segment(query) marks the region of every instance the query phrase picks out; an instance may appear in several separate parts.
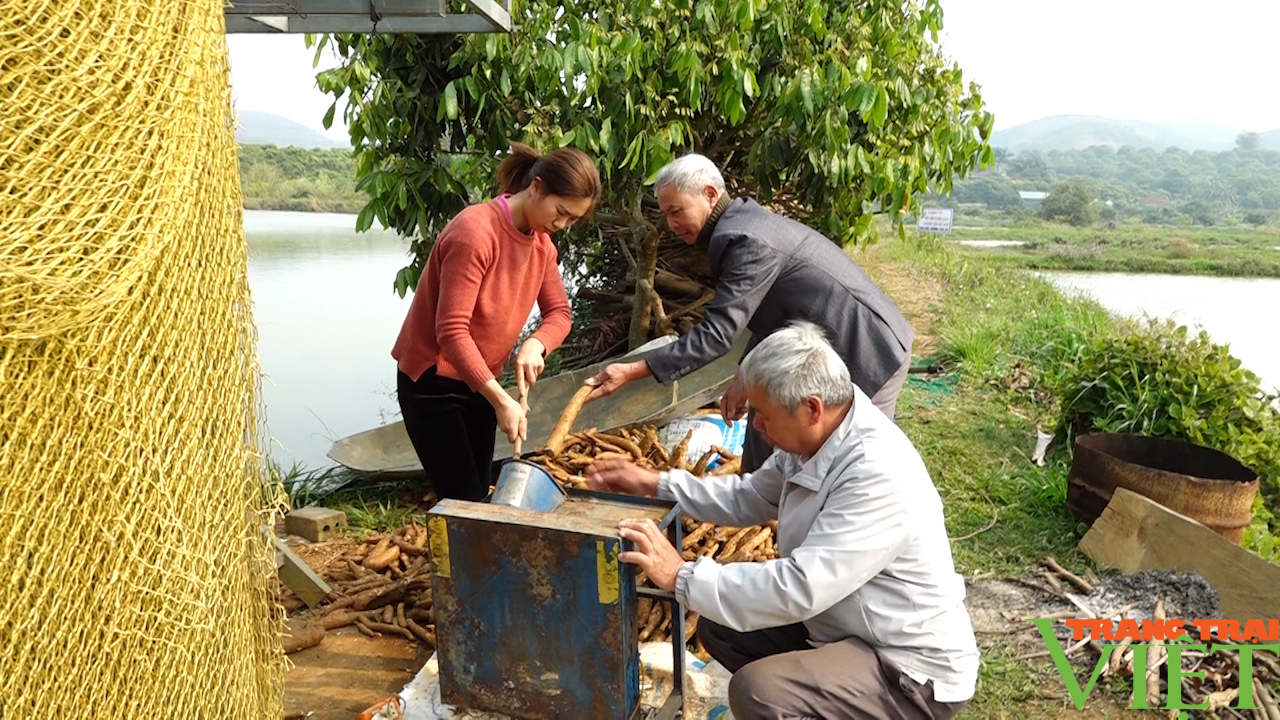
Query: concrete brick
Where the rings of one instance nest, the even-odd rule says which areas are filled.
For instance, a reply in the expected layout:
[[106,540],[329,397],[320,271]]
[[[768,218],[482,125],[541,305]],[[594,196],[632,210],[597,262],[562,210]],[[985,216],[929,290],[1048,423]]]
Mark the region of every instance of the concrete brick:
[[347,520],[345,514],[340,511],[322,507],[306,507],[289,512],[285,518],[285,529],[287,533],[297,535],[313,542],[321,542],[337,534],[347,526]]

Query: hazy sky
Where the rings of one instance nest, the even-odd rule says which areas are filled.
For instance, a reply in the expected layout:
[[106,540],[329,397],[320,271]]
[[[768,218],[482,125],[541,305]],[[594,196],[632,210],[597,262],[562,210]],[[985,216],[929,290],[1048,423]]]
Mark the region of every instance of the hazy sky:
[[[1207,119],[1250,130],[1264,131],[1280,128],[1280,93],[1276,92],[1275,48],[1280,44],[1280,0],[1222,0],[1177,6],[1168,0],[1077,0],[1068,3],[1039,0],[941,0],[946,19],[942,40],[945,53],[960,64],[967,78],[979,82],[988,107],[995,112],[997,129],[1056,114],[1088,114],[1135,120]],[[229,35],[233,85],[239,109],[275,112],[322,132],[321,120],[331,101],[315,87],[312,50],[306,49],[302,35]],[[328,136],[347,139],[339,117]],[[321,68],[334,63],[325,56]]]

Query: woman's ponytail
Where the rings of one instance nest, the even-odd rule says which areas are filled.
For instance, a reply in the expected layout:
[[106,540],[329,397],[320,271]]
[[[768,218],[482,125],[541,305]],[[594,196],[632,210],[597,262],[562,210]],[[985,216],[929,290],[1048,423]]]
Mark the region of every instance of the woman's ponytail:
[[506,193],[515,194],[526,188],[531,182],[533,178],[532,169],[542,157],[538,151],[522,143],[511,142],[511,153],[501,162],[497,174],[500,193]]
[[570,147],[559,148],[545,155],[526,145],[513,141],[510,155],[502,161],[498,170],[499,192],[515,194],[527,188],[535,178],[539,179],[541,188],[546,193],[562,197],[591,199],[593,207],[601,199],[603,188],[598,172],[590,158],[578,149]]

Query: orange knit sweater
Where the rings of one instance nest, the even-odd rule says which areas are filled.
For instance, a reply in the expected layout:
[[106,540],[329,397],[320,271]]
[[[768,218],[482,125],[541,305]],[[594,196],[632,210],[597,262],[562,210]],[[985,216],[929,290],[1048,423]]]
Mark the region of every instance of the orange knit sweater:
[[391,353],[401,371],[415,381],[434,363],[439,375],[463,381],[474,391],[501,373],[536,301],[543,317],[534,335],[551,352],[560,347],[571,327],[570,306],[557,264],[558,254],[547,233],[523,234],[513,225],[509,213],[497,199],[465,208],[442,231],[430,254],[399,335]]

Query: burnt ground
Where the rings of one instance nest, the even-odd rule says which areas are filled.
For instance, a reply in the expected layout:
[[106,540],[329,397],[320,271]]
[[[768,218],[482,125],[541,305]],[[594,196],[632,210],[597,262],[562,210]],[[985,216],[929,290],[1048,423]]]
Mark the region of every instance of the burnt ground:
[[[1071,595],[1095,615],[1141,619],[1154,617],[1157,601],[1163,601],[1166,617],[1184,619],[1219,617],[1216,595],[1205,580],[1198,575],[1165,571],[1132,575],[1110,574],[1101,577],[1088,594],[1065,587],[1059,594],[1040,577],[1029,579],[987,578],[968,583],[966,600],[980,648],[987,662],[994,660],[1031,669],[1036,685],[1035,697],[1029,701],[978,714],[962,712],[960,717],[1043,718],[1151,717],[1153,711],[1128,710],[1128,687],[1094,687],[1083,710],[1075,708],[1051,660],[1044,655],[1045,643],[1029,618],[1054,618],[1053,627],[1063,648],[1071,644],[1070,631],[1063,621],[1064,616],[1085,617],[1085,612],[1064,596]],[[1098,657],[1091,652],[1081,652],[1070,659],[1078,681],[1084,687]],[[979,686],[980,695],[993,690]],[[994,682],[1004,682],[1004,676],[998,674]]]

